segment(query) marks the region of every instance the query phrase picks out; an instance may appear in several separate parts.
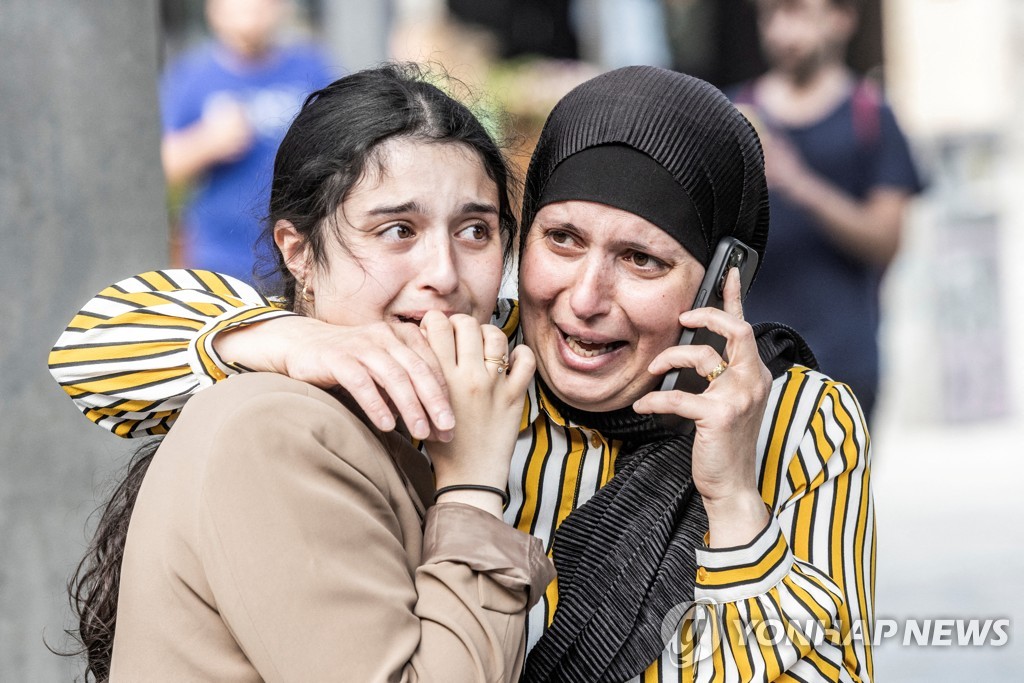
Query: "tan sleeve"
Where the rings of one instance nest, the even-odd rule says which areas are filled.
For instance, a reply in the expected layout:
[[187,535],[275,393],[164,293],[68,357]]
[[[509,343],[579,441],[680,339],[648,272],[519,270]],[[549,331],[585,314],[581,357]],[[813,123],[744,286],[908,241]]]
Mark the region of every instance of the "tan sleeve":
[[[312,397],[277,392],[245,400],[216,436],[203,490],[200,553],[220,615],[251,662],[266,681],[343,680],[374,681],[500,681],[517,679],[522,662],[524,622],[530,586],[545,583],[551,572],[538,541],[473,508],[450,504],[429,513],[424,560],[413,567],[405,547],[419,543],[402,535],[421,532],[398,518],[394,497],[407,495],[388,468],[393,466],[379,443],[355,417]],[[457,541],[462,536],[488,540],[473,547]]]

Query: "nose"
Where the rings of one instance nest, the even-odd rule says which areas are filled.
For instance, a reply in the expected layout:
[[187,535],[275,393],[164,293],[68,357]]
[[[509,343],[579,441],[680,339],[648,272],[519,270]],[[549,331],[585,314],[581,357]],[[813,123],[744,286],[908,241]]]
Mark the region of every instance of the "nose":
[[441,296],[447,296],[457,290],[460,280],[455,251],[446,233],[441,239],[430,240],[424,243],[425,248],[421,252],[419,262],[419,271],[416,277],[420,288],[431,290]]
[[575,280],[571,288],[569,303],[573,314],[581,320],[589,319],[608,313],[614,293],[614,277],[608,264],[593,254],[581,262],[575,274]]

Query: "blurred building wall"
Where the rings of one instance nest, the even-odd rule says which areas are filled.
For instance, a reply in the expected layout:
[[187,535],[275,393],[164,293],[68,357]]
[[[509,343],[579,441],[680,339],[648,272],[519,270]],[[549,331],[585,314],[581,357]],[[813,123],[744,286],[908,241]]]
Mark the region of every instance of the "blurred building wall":
[[69,647],[63,631],[69,624],[64,586],[86,543],[85,525],[103,483],[131,446],[87,423],[47,374],[47,351],[72,315],[88,297],[113,280],[167,263],[167,223],[159,151],[156,88],[158,18],[156,0],[111,0],[83,3],[60,0],[4,0],[0,5],[0,278],[4,312],[0,330],[0,644],[0,681],[71,681],[77,664],[50,654],[43,641],[58,649]]
[[370,67],[386,60],[388,56],[388,38],[395,9],[389,1],[367,2],[363,0],[320,0],[321,29],[323,37],[337,61],[346,71],[354,71]]
[[1008,0],[890,0],[885,4],[888,95],[931,175],[929,191],[914,206],[901,254],[887,276],[887,317],[883,336],[889,373],[887,404],[894,419],[947,425],[1003,418],[1019,421],[1024,417],[1024,357],[1017,351],[1024,326],[1024,275],[1019,256],[1024,248],[1024,214],[1019,189],[1024,179],[1024,152],[1019,113],[1024,103],[1024,50],[1018,37],[1024,32],[1024,7]]

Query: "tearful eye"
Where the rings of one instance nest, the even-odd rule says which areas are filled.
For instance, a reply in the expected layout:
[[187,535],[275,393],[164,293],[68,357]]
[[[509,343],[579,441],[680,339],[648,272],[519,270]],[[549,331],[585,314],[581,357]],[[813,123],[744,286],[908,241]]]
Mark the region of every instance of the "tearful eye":
[[478,224],[471,226],[465,231],[468,237],[477,241],[484,241],[488,239],[490,235],[490,230],[487,226]]
[[633,251],[626,255],[625,260],[629,262],[641,272],[649,274],[654,274],[662,272],[667,268],[667,264],[662,260],[647,253],[638,251]]
[[403,241],[415,237],[415,232],[410,226],[402,224],[395,224],[386,228],[379,233],[382,238],[393,241]]
[[550,230],[547,234],[548,239],[553,243],[560,246],[569,246],[573,241],[573,236],[568,232],[561,230]]

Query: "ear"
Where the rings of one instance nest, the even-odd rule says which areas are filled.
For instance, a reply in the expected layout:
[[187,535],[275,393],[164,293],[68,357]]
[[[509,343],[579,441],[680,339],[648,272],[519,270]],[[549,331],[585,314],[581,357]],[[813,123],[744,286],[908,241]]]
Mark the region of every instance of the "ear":
[[275,223],[273,234],[275,244],[282,255],[286,266],[294,277],[300,282],[305,282],[311,271],[311,261],[308,244],[290,221],[280,220]]

